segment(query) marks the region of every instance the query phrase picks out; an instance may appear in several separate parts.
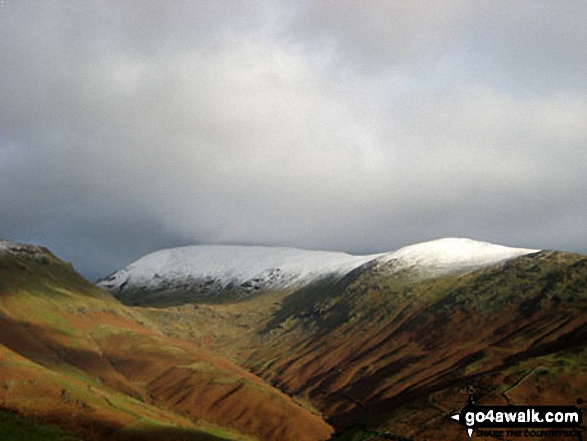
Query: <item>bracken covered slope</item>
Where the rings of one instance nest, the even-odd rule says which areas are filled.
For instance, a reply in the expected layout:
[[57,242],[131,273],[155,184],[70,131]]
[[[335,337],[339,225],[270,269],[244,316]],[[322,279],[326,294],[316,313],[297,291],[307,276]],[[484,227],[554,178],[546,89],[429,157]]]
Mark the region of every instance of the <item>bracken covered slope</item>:
[[[58,260],[46,249],[3,242],[0,252],[0,402],[0,408],[46,423],[53,423],[77,433],[85,440],[209,440],[248,439],[319,440],[328,438],[333,430],[318,416],[304,409],[282,393],[240,367],[190,342],[169,338],[153,330],[142,315],[123,306],[109,294],[90,284],[74,272],[70,265]],[[14,419],[2,418],[4,423],[15,427]]]

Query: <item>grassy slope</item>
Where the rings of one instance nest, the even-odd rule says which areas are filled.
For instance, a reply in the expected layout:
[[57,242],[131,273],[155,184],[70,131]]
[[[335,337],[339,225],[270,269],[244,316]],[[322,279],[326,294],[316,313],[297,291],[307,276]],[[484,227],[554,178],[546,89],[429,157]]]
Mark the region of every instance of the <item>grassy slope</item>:
[[324,411],[346,439],[378,436],[374,433],[394,434],[410,439],[465,439],[464,430],[446,417],[465,403],[465,384],[474,383],[480,402],[532,404],[571,404],[587,390],[587,260],[585,256],[552,252],[542,252],[468,274],[448,276],[436,279],[416,279],[410,271],[391,276],[384,265],[356,272],[337,284],[310,287],[288,297],[283,294],[268,295],[259,300],[234,304],[189,306],[149,311],[150,317],[169,333],[194,338],[239,360],[273,384]]
[[25,246],[17,256],[0,255],[0,406],[25,415],[35,415],[42,421],[55,423],[79,433],[86,439],[178,439],[209,440],[254,438],[311,440],[327,438],[332,429],[319,417],[304,410],[289,398],[241,368],[191,343],[165,337],[146,326],[148,319],[120,304],[108,294],[91,285],[47,251]]

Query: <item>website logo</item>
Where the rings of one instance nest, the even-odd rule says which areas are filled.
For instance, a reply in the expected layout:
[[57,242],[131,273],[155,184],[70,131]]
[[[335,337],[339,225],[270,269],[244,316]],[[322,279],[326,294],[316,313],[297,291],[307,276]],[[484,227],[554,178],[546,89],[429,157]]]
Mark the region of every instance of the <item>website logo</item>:
[[[574,433],[563,434],[570,436],[578,436],[583,428],[583,414],[581,408],[574,406],[524,406],[512,405],[502,406],[476,405],[472,386],[467,386],[468,397],[466,406],[459,412],[450,417],[464,426],[471,438],[476,429],[483,435],[495,437],[500,435],[513,437],[520,436],[544,436],[544,433],[537,433],[536,429],[564,429]],[[496,431],[491,429],[510,429],[506,431]],[[583,400],[577,400],[577,404],[582,404]]]

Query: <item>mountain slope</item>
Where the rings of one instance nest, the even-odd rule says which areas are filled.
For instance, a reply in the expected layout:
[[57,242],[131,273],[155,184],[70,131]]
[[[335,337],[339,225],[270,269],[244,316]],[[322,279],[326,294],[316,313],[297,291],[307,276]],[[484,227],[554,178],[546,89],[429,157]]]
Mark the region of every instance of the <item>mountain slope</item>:
[[80,434],[86,439],[189,440],[252,439],[316,440],[328,438],[332,430],[318,415],[308,412],[285,395],[242,368],[192,343],[167,337],[153,330],[144,316],[122,305],[109,294],[90,284],[74,272],[70,265],[60,261],[44,248],[12,244],[2,240],[0,249],[0,407],[25,415],[33,415],[42,421],[57,424]]
[[[450,419],[440,425],[437,420],[462,406],[463,398],[455,399],[468,383],[476,384],[482,399],[501,404],[512,402],[531,404],[571,404],[587,390],[587,260],[586,256],[549,252],[540,252],[465,274],[452,274],[437,278],[415,279],[409,270],[389,276],[384,264],[364,272],[344,286],[331,287],[329,295],[316,295],[311,311],[306,307],[289,309],[290,314],[284,320],[274,322],[264,331],[279,345],[261,346],[245,362],[257,373],[286,391],[308,397],[319,409],[331,417],[330,421],[340,430],[368,422],[404,436],[422,439],[426,432],[437,433],[441,425],[450,431]],[[289,324],[287,331],[279,329],[285,321]]]

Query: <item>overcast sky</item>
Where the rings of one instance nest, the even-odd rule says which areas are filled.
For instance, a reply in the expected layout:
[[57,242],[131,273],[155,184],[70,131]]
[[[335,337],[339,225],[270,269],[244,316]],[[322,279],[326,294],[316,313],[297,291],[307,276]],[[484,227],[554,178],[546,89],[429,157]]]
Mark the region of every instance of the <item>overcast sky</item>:
[[258,244],[370,253],[393,250],[405,245],[443,237],[467,237],[513,246],[587,252],[587,4],[584,0],[396,1],[385,0],[203,1],[44,1],[0,0],[0,238],[45,245],[93,281],[156,249],[187,244]]

